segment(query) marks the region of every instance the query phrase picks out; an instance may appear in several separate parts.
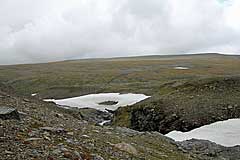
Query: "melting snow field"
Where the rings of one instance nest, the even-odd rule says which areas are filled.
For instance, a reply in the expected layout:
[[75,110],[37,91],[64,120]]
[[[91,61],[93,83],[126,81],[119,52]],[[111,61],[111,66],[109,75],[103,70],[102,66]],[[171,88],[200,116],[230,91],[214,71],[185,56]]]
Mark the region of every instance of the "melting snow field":
[[178,66],[180,67],[174,67],[174,69],[181,70],[188,70],[190,68],[186,67],[182,67]]
[[231,146],[240,145],[240,119],[229,119],[231,120],[222,121],[210,124],[211,125],[206,125],[188,132],[185,132],[173,131],[167,134],[165,135],[177,141],[182,141],[191,139],[195,138],[196,139],[208,140],[224,146],[231,147]]
[[[53,102],[59,105],[72,107],[83,108],[92,108],[97,109],[103,111],[107,111],[104,109],[115,110],[120,107],[129,106],[146,99],[150,97],[143,94],[135,94],[129,93],[130,94],[111,93],[102,93],[100,94],[93,94],[77,97],[65,99],[57,100],[53,99],[49,99],[43,100],[49,102]],[[105,102],[108,101],[117,101],[118,103],[114,105],[100,105],[99,103]]]

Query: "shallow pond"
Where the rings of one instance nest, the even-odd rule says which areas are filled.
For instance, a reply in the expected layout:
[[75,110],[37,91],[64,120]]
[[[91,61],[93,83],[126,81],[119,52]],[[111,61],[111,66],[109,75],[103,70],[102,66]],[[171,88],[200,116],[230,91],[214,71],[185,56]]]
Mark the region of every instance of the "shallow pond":
[[224,146],[231,147],[231,146],[240,145],[240,119],[228,119],[230,120],[216,122],[209,125],[206,125],[188,132],[185,132],[173,131],[167,134],[165,135],[177,141],[182,141],[191,139],[195,138],[196,139],[208,140]]

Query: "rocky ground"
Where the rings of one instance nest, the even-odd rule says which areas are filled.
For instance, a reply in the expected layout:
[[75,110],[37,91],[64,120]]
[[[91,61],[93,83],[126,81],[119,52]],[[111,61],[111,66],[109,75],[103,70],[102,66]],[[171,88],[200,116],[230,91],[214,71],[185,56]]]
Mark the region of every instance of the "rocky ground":
[[[155,56],[124,58],[66,61],[42,64],[6,66],[0,66],[0,159],[79,159],[94,160],[126,159],[167,160],[190,159],[215,160],[219,159],[230,160],[239,159],[239,147],[226,148],[207,141],[192,140],[178,143],[161,135],[174,130],[187,131],[214,122],[231,118],[240,118],[240,56],[227,56],[215,54],[206,54],[204,55],[174,56]],[[147,100],[130,107],[119,108],[116,112],[106,113],[90,109],[65,109],[52,103],[41,102],[45,98],[66,98],[95,93],[141,93],[152,97]],[[100,126],[98,123],[112,118],[112,126]],[[187,70],[175,70],[179,66],[190,68]],[[111,105],[117,102],[104,102]],[[34,93],[38,93],[33,97],[29,96]]]
[[184,131],[189,131],[198,127],[218,121],[234,118],[240,118],[240,77],[230,76],[228,77],[209,78],[189,81],[180,83],[179,82],[167,83],[160,88],[163,92],[159,95],[137,104],[131,107],[125,107],[118,109],[115,113],[113,123],[118,126],[123,126],[142,131],[157,131],[164,134],[174,130]]
[[[31,159],[35,160],[40,159],[57,160],[61,159],[66,160],[112,160],[116,159],[129,160],[178,160],[196,159],[207,160],[216,160],[220,159],[229,160],[240,159],[240,147],[236,147],[228,148],[206,141],[193,140],[180,143],[174,141],[157,132],[141,132],[121,127],[99,126],[97,123],[105,118],[109,118],[109,114],[104,113],[87,109],[81,110],[74,109],[72,110],[61,108],[52,103],[48,103],[33,99],[13,96],[1,91],[0,94],[0,159],[6,160],[23,159]],[[86,119],[88,114],[90,118]]]
[[188,153],[184,153],[174,142],[158,133],[143,132],[139,132],[125,128],[115,127],[99,126],[87,121],[83,120],[82,113],[78,112],[75,110],[67,110],[50,103],[41,102],[37,100],[17,97],[1,92],[0,95],[0,109],[6,108],[5,106],[16,109],[19,116],[5,112],[0,114],[10,114],[7,118],[0,118],[0,159],[6,159],[10,160],[19,159],[47,159],[52,160],[57,159],[88,160],[131,159],[150,159],[154,160],[163,159],[175,159],[177,160],[194,159],[194,155],[192,156]]
[[224,147],[211,142],[206,140],[199,140],[194,139],[186,141],[179,143],[178,142],[179,147],[187,152],[190,152],[194,154],[197,154],[198,158],[202,159],[221,160],[239,160],[240,158],[240,146],[230,147]]

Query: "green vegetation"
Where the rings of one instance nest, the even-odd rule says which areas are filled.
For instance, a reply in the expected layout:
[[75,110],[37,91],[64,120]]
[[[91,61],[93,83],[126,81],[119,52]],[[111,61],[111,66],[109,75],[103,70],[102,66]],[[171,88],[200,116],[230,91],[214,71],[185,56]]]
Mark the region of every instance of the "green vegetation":
[[[166,133],[174,129],[186,131],[196,127],[216,121],[240,116],[239,91],[240,62],[240,56],[228,56],[216,54],[206,54],[202,55],[166,56],[153,56],[124,58],[106,59],[81,60],[57,62],[44,64],[18,65],[12,66],[0,66],[0,82],[12,88],[17,94],[29,96],[33,93],[38,93],[38,98],[63,98],[77,96],[92,93],[110,92],[131,93],[141,93],[152,96],[150,99],[131,107],[122,108],[117,111],[115,115],[113,124],[117,125],[130,127],[139,130],[154,130]],[[190,68],[187,70],[181,70],[173,69],[177,66],[184,66]],[[227,106],[233,106],[230,111]]]
[[[113,124],[119,126],[123,126],[142,131],[159,131],[164,134],[174,130],[187,131],[211,123],[232,118],[240,118],[240,77],[232,77],[224,77],[212,78],[193,80],[180,84],[178,82],[166,84],[161,90],[160,88],[161,95],[155,95],[150,99],[127,108],[124,107],[119,109],[115,114]],[[166,92],[161,92],[162,90]]]
[[[17,93],[27,95],[34,93],[39,93],[40,96],[44,98],[49,97],[59,98],[77,96],[91,93],[108,92],[124,92],[144,93],[152,96],[157,94],[160,95],[166,92],[170,92],[168,88],[161,88],[166,84],[175,82],[180,83],[195,79],[203,78],[229,76],[240,74],[240,58],[232,56],[226,56],[214,54],[207,54],[205,55],[173,56],[159,56],[137,57],[128,58],[106,59],[82,60],[58,62],[43,64],[18,65],[12,66],[0,66],[0,82],[12,87]],[[177,70],[173,68],[176,66],[188,66],[190,70]]]

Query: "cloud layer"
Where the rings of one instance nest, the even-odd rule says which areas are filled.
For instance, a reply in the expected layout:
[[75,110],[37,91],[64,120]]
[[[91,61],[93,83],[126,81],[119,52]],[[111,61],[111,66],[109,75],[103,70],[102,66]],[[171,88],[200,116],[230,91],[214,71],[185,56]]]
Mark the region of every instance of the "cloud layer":
[[0,64],[27,63],[51,61],[76,58],[105,57],[156,54],[170,54],[196,52],[212,52],[239,53],[240,48],[239,44],[240,40],[240,2],[237,0],[168,0],[161,1],[157,0],[103,0],[99,1],[93,0],[43,0],[39,1],[25,0],[1,0],[0,5]]

